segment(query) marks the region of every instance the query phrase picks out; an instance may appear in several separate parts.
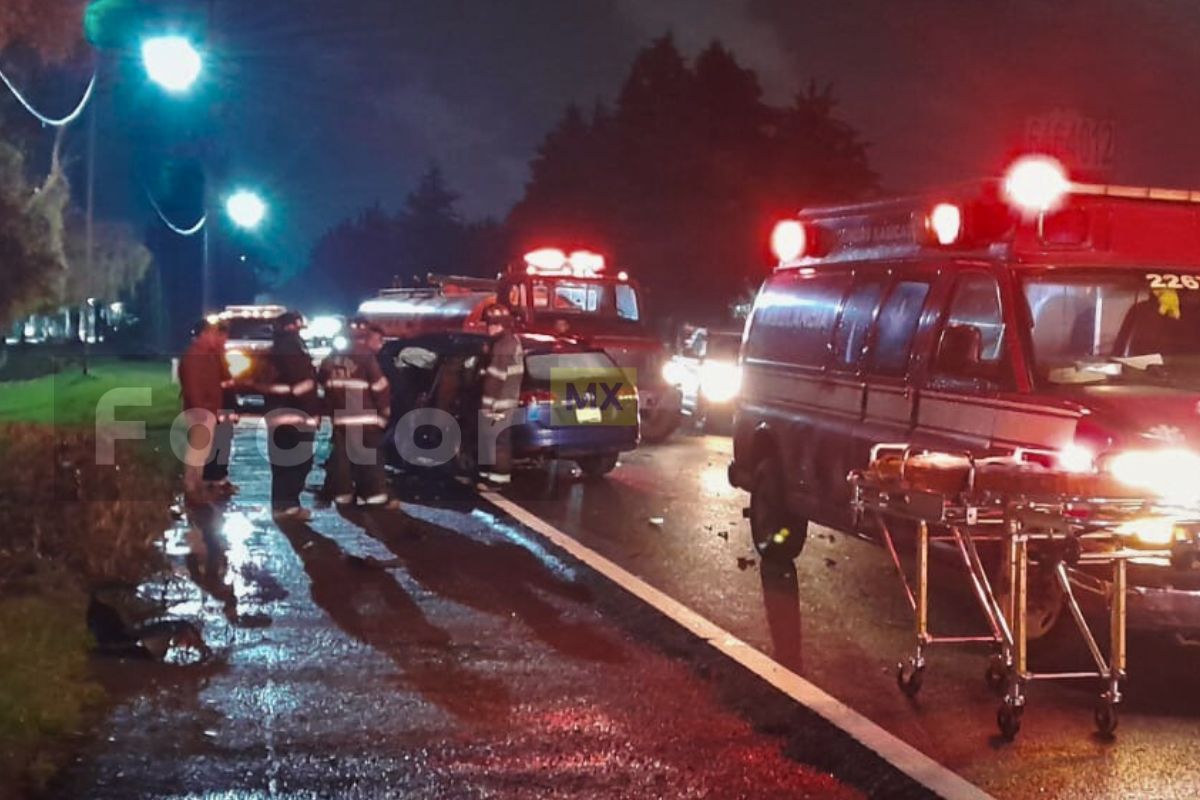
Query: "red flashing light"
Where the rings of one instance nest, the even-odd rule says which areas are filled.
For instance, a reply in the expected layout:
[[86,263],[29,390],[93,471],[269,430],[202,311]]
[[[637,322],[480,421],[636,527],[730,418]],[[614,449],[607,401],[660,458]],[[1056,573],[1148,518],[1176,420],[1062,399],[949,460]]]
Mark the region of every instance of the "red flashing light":
[[576,275],[602,272],[605,266],[605,261],[602,255],[589,251],[583,250],[579,250],[571,253],[568,260],[572,270]]
[[808,238],[803,224],[795,220],[784,220],[777,223],[772,231],[770,243],[772,252],[781,263],[794,262],[806,252]]
[[561,275],[577,277],[596,277],[605,269],[605,260],[602,255],[588,250],[578,250],[571,252],[569,256],[562,250],[557,248],[543,248],[525,253],[524,260],[526,267],[525,272],[529,275]]
[[1071,189],[1071,184],[1061,163],[1051,157],[1036,155],[1023,157],[1014,162],[1006,174],[1003,186],[1004,194],[1010,203],[1028,215],[1034,215],[1057,209]]
[[958,206],[948,203],[940,203],[934,206],[927,219],[929,229],[938,244],[944,246],[948,246],[957,243],[962,233],[962,212]]
[[525,253],[524,260],[528,266],[527,270],[531,275],[535,271],[549,271],[558,272],[564,270],[567,264],[567,256],[561,249],[553,248],[543,248]]

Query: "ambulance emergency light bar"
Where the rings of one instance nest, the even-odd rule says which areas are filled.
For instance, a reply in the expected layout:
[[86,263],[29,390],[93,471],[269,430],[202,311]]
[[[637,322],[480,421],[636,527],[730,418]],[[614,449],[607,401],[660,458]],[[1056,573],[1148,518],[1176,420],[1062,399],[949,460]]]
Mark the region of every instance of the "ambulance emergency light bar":
[[[1094,187],[1070,182],[1061,164],[1048,156],[1031,155],[1019,159],[1012,164],[1001,183],[1002,194],[1007,204],[1027,218],[1037,217],[1059,209],[1071,191],[1095,194],[1097,189],[1114,187]],[[918,243],[947,247],[964,244],[966,229],[966,211],[961,204],[938,201],[927,213],[915,220],[915,238]],[[820,256],[821,236],[815,226],[800,220],[791,219],[778,222],[771,233],[771,249],[781,265],[792,263],[804,258]]]
[[[598,278],[605,267],[604,256],[594,252],[585,250],[577,250],[568,254],[559,248],[542,248],[526,253],[523,258],[526,274],[542,276],[564,276],[586,278]],[[620,274],[622,280],[625,273]]]

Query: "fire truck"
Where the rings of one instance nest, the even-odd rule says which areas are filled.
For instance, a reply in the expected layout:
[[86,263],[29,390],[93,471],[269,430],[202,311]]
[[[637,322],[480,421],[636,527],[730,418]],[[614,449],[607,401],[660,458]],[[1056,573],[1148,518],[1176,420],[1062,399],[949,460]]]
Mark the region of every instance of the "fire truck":
[[519,332],[571,338],[585,346],[604,350],[632,379],[638,389],[642,440],[651,443],[665,440],[679,424],[681,411],[680,392],[661,377],[668,351],[647,324],[642,293],[638,283],[624,271],[609,272],[603,255],[584,250],[569,252],[552,247],[528,252],[495,280],[462,277],[430,276],[430,287],[386,289],[361,304],[359,314],[381,325],[389,337],[408,338],[430,333],[454,331],[483,332],[482,312],[489,304],[502,303],[510,308]]
[[[868,467],[874,447],[898,442],[918,452],[960,453],[972,459],[1017,458],[1046,468],[1047,480],[1074,486],[1108,485],[1146,497],[1146,505],[1184,508],[1184,523],[1132,519],[1121,533],[1132,547],[1148,551],[1128,564],[1130,625],[1197,636],[1200,627],[1200,393],[1200,192],[1076,182],[1049,157],[1026,156],[1015,163],[1004,178],[923,197],[806,211],[777,225],[771,243],[780,262],[758,293],[748,321],[740,358],[742,373],[730,481],[749,491],[751,539],[764,558],[799,555],[810,519],[850,530],[851,491],[845,476]],[[1051,576],[1029,587],[1030,638],[1049,632],[1064,615],[1063,586]],[[1085,565],[1069,561],[1072,590],[1103,605],[1113,586]]]

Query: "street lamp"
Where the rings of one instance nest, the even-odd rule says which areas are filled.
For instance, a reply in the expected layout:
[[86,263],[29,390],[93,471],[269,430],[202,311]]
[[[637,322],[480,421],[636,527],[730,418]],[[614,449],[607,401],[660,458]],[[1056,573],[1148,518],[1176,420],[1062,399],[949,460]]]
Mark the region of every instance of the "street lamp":
[[148,38],[142,43],[141,50],[143,65],[150,79],[171,93],[181,93],[188,90],[199,77],[203,64],[202,57],[189,40],[182,36],[174,35],[164,35]]
[[265,203],[258,194],[244,189],[235,192],[226,199],[225,206],[226,213],[236,226],[247,230],[252,230],[257,228],[266,216],[267,208]]

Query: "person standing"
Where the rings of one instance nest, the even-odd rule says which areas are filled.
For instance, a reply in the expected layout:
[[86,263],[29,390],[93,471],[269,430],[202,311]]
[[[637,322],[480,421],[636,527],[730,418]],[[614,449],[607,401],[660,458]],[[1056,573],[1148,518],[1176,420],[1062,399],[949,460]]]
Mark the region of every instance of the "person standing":
[[300,497],[312,466],[315,435],[319,424],[319,409],[315,368],[299,332],[303,325],[303,317],[296,312],[286,312],[274,320],[273,342],[269,360],[270,382],[265,391],[268,450],[272,478],[271,499],[274,518],[281,520],[308,520],[312,514],[301,505]]
[[350,320],[351,346],[349,352],[329,354],[318,369],[318,382],[324,389],[326,404],[332,423],[332,444],[328,467],[327,491],[338,505],[352,505],[360,498],[367,506],[395,510],[401,507],[399,501],[390,498],[380,458],[380,448],[390,412],[390,396],[389,383],[379,364],[378,355],[383,343],[382,329],[362,319]]
[[212,458],[219,422],[222,418],[225,389],[233,384],[225,358],[227,327],[223,320],[206,318],[193,327],[193,341],[180,359],[178,374],[180,383],[183,414],[187,423],[187,450],[184,460],[184,501],[193,506],[211,501],[217,488],[205,480],[205,471]]
[[524,374],[524,353],[520,341],[513,331],[512,315],[508,308],[497,304],[485,309],[484,316],[487,332],[491,340],[490,358],[484,377],[481,405],[480,433],[495,444],[495,454],[482,453],[481,477],[490,484],[508,484],[511,480],[512,455],[511,440],[512,416],[518,407],[521,387]]

